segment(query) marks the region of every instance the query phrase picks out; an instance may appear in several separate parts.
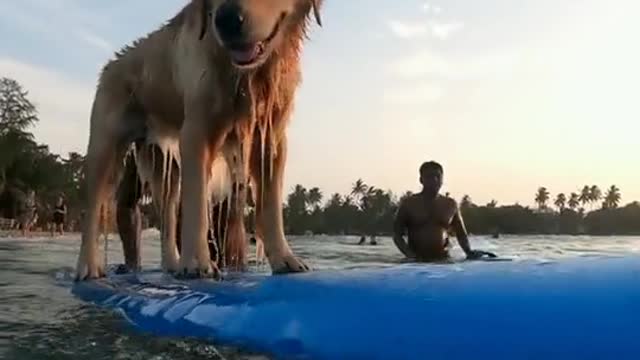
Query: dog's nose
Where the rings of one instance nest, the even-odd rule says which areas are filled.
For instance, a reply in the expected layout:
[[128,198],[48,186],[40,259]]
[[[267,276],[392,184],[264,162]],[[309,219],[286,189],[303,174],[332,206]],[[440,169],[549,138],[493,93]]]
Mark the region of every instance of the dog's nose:
[[225,40],[230,41],[241,36],[242,34],[245,23],[245,17],[241,8],[237,1],[227,1],[217,9],[215,20],[215,25],[221,37]]

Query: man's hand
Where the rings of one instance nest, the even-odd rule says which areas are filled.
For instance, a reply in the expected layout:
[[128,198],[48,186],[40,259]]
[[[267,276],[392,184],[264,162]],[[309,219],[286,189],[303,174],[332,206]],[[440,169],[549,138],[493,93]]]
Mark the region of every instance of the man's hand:
[[404,233],[407,226],[407,204],[404,202],[402,202],[399,207],[396,213],[393,226],[394,233],[393,240],[396,246],[405,257],[411,259],[415,258],[415,255],[408,245],[404,238]]
[[476,260],[481,258],[484,256],[486,256],[490,258],[495,258],[498,256],[493,253],[485,251],[477,250],[470,250],[467,254],[467,259],[470,260]]

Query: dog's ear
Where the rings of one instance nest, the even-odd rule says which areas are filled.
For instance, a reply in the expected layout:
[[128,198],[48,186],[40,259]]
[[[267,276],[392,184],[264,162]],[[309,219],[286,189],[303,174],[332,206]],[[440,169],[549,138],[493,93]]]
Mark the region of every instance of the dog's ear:
[[200,27],[199,40],[203,39],[208,29],[209,25],[210,13],[211,6],[209,0],[198,0],[197,3],[197,8],[198,14],[200,18]]
[[322,27],[322,21],[320,13],[320,2],[323,0],[310,0],[314,16],[316,21],[318,25]]

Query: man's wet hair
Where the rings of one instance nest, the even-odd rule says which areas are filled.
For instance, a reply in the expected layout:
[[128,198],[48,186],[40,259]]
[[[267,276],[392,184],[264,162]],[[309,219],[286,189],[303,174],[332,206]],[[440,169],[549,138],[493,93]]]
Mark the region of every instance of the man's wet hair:
[[442,175],[443,171],[444,173],[442,165],[437,162],[433,161],[428,161],[423,163],[420,167],[419,171],[421,175],[423,174],[428,170],[438,170]]

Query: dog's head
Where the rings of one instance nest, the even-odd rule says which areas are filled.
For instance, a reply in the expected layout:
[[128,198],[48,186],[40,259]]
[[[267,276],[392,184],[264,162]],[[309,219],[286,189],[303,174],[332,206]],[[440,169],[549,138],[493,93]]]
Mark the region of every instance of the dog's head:
[[295,31],[304,27],[309,15],[313,15],[317,23],[321,26],[321,20],[319,11],[322,0],[200,0],[201,22],[200,38],[203,39],[208,31],[229,54],[232,62],[238,68],[250,69],[262,65],[277,48]]

